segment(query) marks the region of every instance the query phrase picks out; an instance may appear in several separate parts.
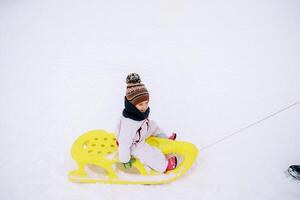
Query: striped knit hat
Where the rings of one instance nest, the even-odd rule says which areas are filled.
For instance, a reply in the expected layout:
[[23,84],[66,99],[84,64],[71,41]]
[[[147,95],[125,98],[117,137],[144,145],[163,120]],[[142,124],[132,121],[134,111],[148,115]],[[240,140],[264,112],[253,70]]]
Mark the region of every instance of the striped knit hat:
[[127,86],[126,93],[126,97],[130,103],[131,102],[134,105],[136,105],[144,101],[150,100],[149,99],[149,94],[145,85],[141,83],[141,80],[139,75],[135,73],[132,73],[128,75],[126,79]]

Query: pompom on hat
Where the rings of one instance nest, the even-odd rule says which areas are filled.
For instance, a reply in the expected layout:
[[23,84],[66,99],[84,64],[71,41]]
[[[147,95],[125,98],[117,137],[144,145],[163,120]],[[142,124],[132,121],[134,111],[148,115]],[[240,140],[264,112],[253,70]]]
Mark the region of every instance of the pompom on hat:
[[135,73],[132,73],[127,76],[126,81],[127,86],[126,91],[126,97],[128,101],[134,105],[136,105],[144,101],[149,101],[149,94],[147,89],[144,84],[141,83],[141,80],[139,75]]

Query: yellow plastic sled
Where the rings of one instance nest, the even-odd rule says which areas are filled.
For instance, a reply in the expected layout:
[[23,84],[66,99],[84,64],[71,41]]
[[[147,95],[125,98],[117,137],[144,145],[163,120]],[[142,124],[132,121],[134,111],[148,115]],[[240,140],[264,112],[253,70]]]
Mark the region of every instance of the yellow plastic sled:
[[165,154],[176,154],[180,158],[176,169],[167,172],[163,174],[159,173],[144,165],[137,159],[133,163],[133,167],[129,170],[124,168],[122,164],[118,160],[118,155],[115,135],[113,133],[109,133],[103,130],[93,130],[82,135],[73,143],[71,150],[71,154],[73,158],[77,163],[78,169],[69,173],[69,180],[73,182],[90,183],[98,182],[116,184],[162,184],[171,182],[179,178],[189,170],[193,164],[198,154],[198,150],[192,143],[177,141],[155,137],[151,137],[146,140],[147,143],[160,149]]

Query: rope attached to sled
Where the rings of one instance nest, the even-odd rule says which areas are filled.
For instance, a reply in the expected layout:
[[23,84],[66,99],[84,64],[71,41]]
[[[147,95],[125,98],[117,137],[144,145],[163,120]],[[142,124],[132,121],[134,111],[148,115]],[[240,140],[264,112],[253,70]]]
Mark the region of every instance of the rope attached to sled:
[[269,119],[270,118],[274,117],[274,116],[279,114],[299,104],[300,104],[300,100],[283,108],[265,117],[250,124],[228,135],[212,143],[201,148],[200,149],[199,151],[202,151],[206,149],[210,148],[223,141],[229,139],[229,138],[242,132],[245,130],[250,128],[254,126],[263,122],[264,121]]

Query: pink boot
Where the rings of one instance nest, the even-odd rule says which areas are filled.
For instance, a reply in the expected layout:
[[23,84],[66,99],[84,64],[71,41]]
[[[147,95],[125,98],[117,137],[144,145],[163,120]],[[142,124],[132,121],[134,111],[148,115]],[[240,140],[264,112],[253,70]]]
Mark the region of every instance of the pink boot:
[[167,138],[171,140],[176,140],[177,134],[175,133],[171,133],[173,134],[169,137]]
[[176,156],[171,156],[173,157],[168,158],[168,164],[165,172],[175,169],[177,165],[177,160]]

